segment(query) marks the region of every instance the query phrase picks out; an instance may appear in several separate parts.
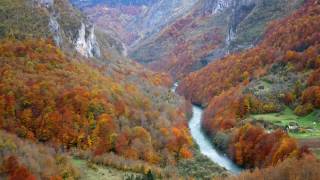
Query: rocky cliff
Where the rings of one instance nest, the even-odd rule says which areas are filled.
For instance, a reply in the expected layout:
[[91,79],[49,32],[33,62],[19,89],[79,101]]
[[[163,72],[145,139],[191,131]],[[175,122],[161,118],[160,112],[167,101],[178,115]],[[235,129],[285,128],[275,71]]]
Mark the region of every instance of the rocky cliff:
[[95,29],[92,23],[89,22],[86,17],[81,14],[81,12],[72,7],[67,0],[14,0],[16,1],[2,0],[0,4],[1,9],[0,14],[0,38],[10,36],[17,39],[34,38],[52,38],[57,46],[69,52],[77,51],[85,57],[100,57],[101,55],[99,45],[96,39]]
[[96,39],[95,30],[93,25],[89,21],[70,5],[67,1],[53,0],[34,0],[37,4],[48,11],[49,25],[48,24],[53,39],[57,45],[57,46],[62,47],[68,45],[74,48],[77,52],[86,57],[100,57],[100,49]]

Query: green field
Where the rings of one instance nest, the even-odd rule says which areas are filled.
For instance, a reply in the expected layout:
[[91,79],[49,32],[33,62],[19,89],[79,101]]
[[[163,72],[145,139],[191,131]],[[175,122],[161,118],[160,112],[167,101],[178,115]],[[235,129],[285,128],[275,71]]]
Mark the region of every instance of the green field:
[[255,120],[261,120],[266,121],[278,126],[284,127],[288,126],[290,122],[294,122],[298,124],[300,128],[299,132],[289,132],[290,135],[296,138],[301,138],[299,139],[308,138],[320,138],[320,110],[316,110],[310,114],[304,117],[302,117],[295,115],[293,111],[289,108],[286,108],[285,110],[279,113],[262,114],[256,115],[252,115],[251,117]]

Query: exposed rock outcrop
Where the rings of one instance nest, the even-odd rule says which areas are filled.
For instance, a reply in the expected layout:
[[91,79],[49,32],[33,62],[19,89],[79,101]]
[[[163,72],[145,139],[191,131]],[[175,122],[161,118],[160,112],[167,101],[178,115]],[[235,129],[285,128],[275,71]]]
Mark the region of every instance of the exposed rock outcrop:
[[83,23],[82,22],[81,27],[79,30],[78,37],[75,43],[75,48],[78,52],[84,56],[89,57],[99,57],[100,55],[100,51],[99,46],[97,42],[94,30],[94,26],[90,25],[86,25]]
[[62,26],[61,24],[67,24],[61,15],[63,13],[76,14],[70,5],[66,1],[63,8],[67,8],[66,9],[71,12],[62,12],[64,11],[58,7],[59,3],[63,3],[63,1],[56,2],[53,0],[35,0],[35,3],[42,7],[47,9],[48,13],[48,19],[49,24],[48,24],[51,35],[54,41],[57,46],[62,48],[70,46],[76,50],[77,52],[86,57],[97,57],[97,58],[101,56],[100,49],[99,45],[96,39],[95,30],[94,26],[85,18],[80,16],[74,16],[74,17],[70,15],[71,21],[75,24],[70,24]]

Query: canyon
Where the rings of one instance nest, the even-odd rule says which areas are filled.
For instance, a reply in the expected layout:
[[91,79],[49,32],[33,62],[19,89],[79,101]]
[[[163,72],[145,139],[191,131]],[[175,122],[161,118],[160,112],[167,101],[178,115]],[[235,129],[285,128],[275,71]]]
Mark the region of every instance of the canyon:
[[0,179],[106,179],[231,179],[315,179],[319,178],[320,126],[320,86],[319,31],[320,0],[121,0],[2,0],[0,4],[0,151]]

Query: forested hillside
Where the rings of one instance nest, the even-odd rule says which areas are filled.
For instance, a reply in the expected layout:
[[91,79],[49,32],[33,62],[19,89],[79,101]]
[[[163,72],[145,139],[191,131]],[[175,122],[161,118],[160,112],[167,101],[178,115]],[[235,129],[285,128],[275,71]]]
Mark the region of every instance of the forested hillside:
[[[320,93],[319,88],[320,46],[319,42],[320,36],[320,3],[316,0],[305,1],[304,6],[287,18],[272,22],[269,26],[262,41],[258,46],[240,53],[232,54],[222,59],[212,63],[203,69],[188,76],[181,82],[178,91],[194,103],[201,105],[206,108],[202,125],[204,130],[212,137],[214,142],[240,165],[246,167],[264,167],[276,164],[289,157],[299,157],[304,153],[308,151],[303,145],[318,147],[319,131],[319,101]],[[307,140],[314,143],[300,143]],[[293,137],[298,138],[297,142]]]
[[[77,179],[85,177],[80,171],[74,158],[79,158],[90,164],[97,164],[118,169],[124,173],[135,172],[156,177],[176,178],[183,176],[193,176],[200,170],[192,171],[182,174],[188,163],[208,162],[192,168],[206,167],[210,169],[202,170],[201,176],[210,177],[225,174],[225,169],[217,166],[199,153],[196,149],[187,127],[187,119],[190,115],[190,105],[182,98],[178,96],[167,88],[172,82],[169,76],[164,73],[156,73],[146,69],[142,66],[126,57],[122,56],[123,46],[112,35],[95,28],[80,12],[74,9],[68,2],[63,0],[47,1],[27,1],[15,0],[0,3],[2,21],[1,25],[0,62],[0,121],[3,155],[0,159],[0,176],[10,179],[19,179],[23,177],[29,179]],[[85,165],[86,171],[95,165]],[[49,165],[45,169],[43,163],[48,161]],[[39,151],[40,157],[33,157]],[[28,147],[34,147],[33,151]],[[17,137],[8,134],[15,134]]]
[[123,0],[119,1],[109,0],[1,0],[0,8],[0,179],[16,180],[109,179],[233,179],[303,179],[318,180],[320,168],[320,0],[238,0]]
[[256,45],[260,41],[261,35],[265,32],[267,24],[272,20],[280,18],[289,14],[295,9],[300,6],[301,0],[271,0],[267,1],[261,0],[199,0],[190,11],[170,24],[156,35],[144,39],[130,49],[129,53],[132,58],[150,67],[154,70],[168,72],[176,79],[181,79],[190,73],[200,69],[216,59],[223,57],[230,52],[234,52],[246,49]]

